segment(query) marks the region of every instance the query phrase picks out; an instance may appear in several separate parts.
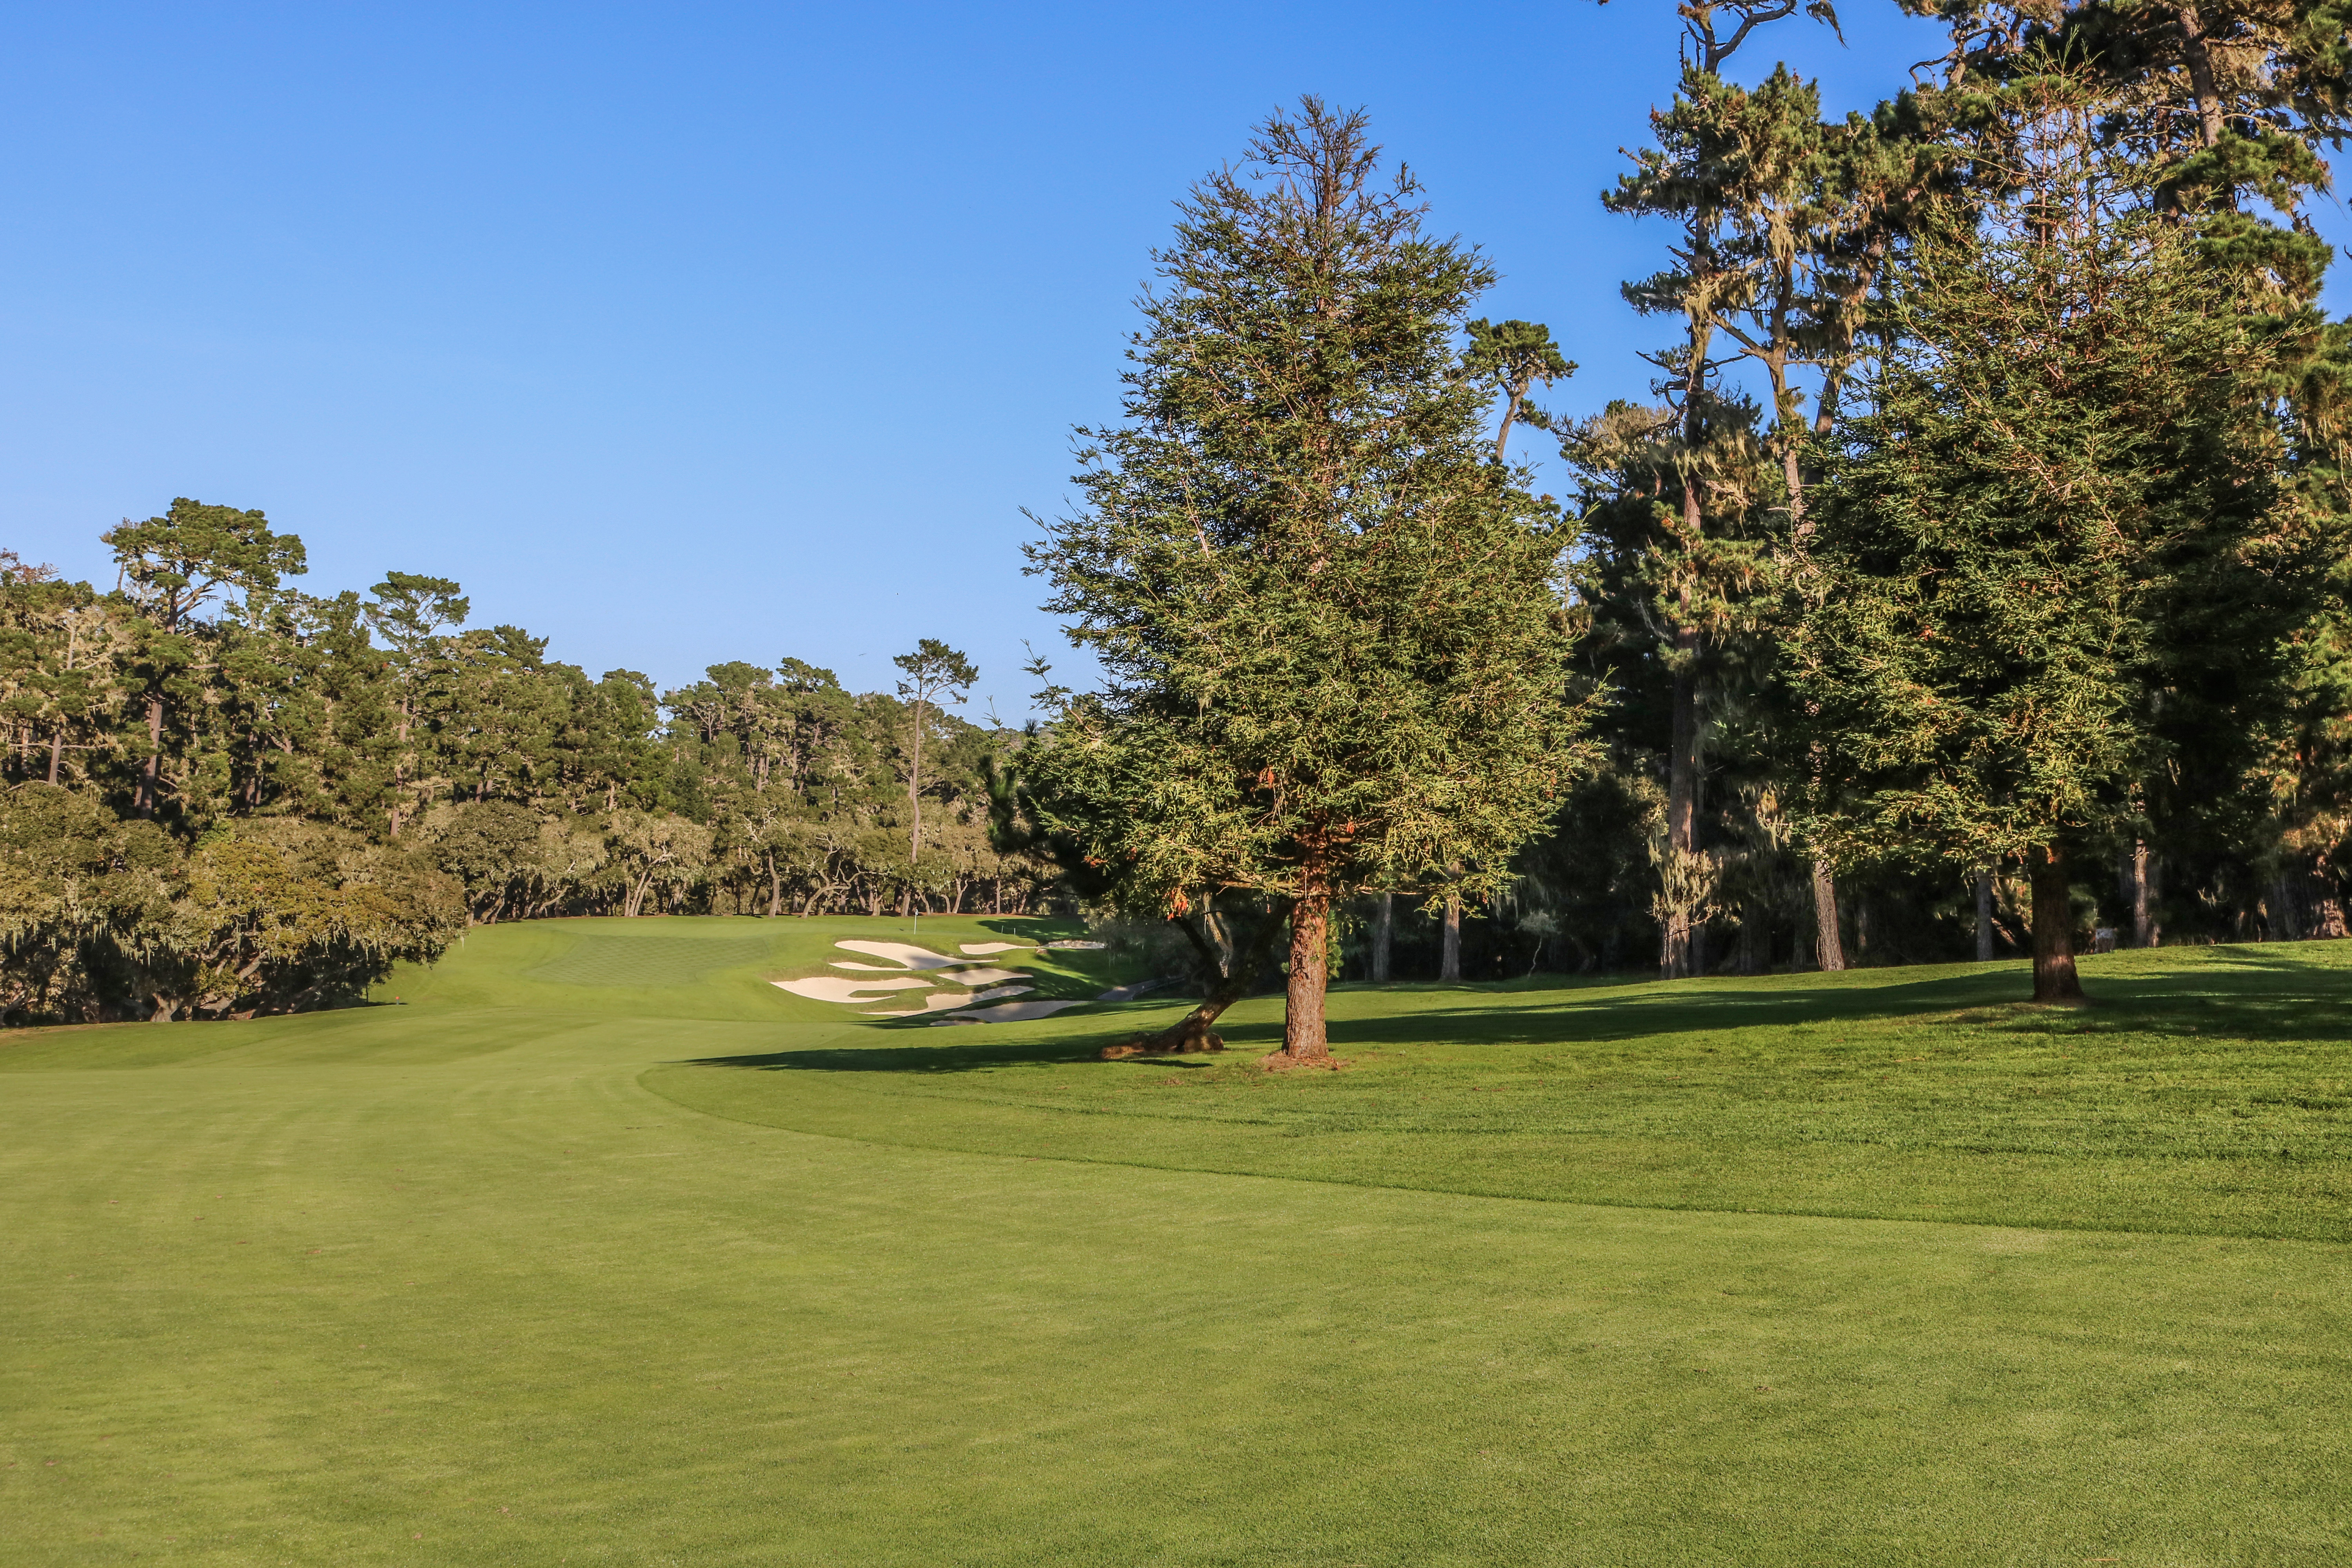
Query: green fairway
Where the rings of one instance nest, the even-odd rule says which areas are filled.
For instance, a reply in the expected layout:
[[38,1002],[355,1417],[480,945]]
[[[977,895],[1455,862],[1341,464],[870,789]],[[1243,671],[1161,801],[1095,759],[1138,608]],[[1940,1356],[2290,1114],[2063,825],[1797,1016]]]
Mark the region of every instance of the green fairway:
[[[1960,1563],[2332,1564],[2352,1560],[2352,962],[2343,942],[2118,954],[2085,963],[2094,1008],[2053,1016],[2014,1007],[2022,965],[1610,986],[1342,990],[1333,998],[1338,1074],[1261,1074],[1277,1004],[1237,1008],[1225,1058],[1101,1063],[1095,1051],[1174,1008],[1139,1003],[981,1029],[864,1021],[763,984],[825,967],[839,938],[908,939],[903,921],[562,921],[481,930],[433,973],[399,975],[375,1008],[245,1024],[108,1026],[0,1036],[1,1561],[42,1563]],[[1040,994],[1086,996],[1117,978],[1100,954],[1053,954]],[[1035,921],[926,920],[923,944],[1000,941]]]

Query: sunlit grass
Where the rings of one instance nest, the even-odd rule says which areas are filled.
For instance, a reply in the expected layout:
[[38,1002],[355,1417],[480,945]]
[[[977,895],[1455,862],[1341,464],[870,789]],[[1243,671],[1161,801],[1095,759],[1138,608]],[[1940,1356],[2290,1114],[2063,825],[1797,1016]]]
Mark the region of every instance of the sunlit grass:
[[[2335,1563],[2352,1558],[2352,1249],[2346,1247],[2346,970],[2332,945],[2116,955],[2090,970],[2096,1007],[2059,1016],[2013,1006],[2014,967],[1655,986],[1344,991],[1336,998],[1339,1075],[1261,1074],[1276,1008],[1246,1004],[1224,1058],[1102,1063],[1094,1051],[1170,1009],[1140,1006],[988,1030],[867,1025],[767,987],[868,921],[551,922],[482,932],[435,974],[397,977],[398,1007],[241,1025],[60,1030],[0,1038],[1,1558],[12,1563]],[[1054,984],[1080,994],[1108,971],[1072,959]],[[940,923],[926,941],[985,941],[982,926]]]

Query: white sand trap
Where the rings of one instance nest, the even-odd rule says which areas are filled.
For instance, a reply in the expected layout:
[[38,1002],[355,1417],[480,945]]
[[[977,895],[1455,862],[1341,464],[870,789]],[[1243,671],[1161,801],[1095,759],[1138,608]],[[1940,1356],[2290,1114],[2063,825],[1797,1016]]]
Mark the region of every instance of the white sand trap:
[[[832,960],[831,968],[852,973],[771,982],[778,988],[809,999],[863,1008],[874,1004],[903,1004],[913,999],[887,994],[942,984],[961,989],[926,991],[919,1006],[888,1005],[855,1013],[855,1016],[880,1019],[913,1017],[946,1011],[953,1023],[998,1023],[1044,1017],[1082,1003],[1075,1000],[1010,1002],[1000,999],[1026,995],[1035,989],[1034,977],[1024,971],[991,966],[978,960],[1001,952],[1037,951],[1027,944],[1013,942],[961,944],[962,958],[901,942],[845,940],[835,942],[837,948],[887,961],[879,963]],[[1078,942],[1052,944],[1066,948],[1100,949],[1105,943]]]
[[1033,1020],[1046,1017],[1066,1009],[1085,1005],[1081,1000],[1041,1000],[1031,1002],[1006,1002],[991,1006],[960,1011],[951,1016],[956,1019],[982,1023],[998,1023]]
[[771,983],[778,988],[812,1000],[852,1005],[883,999],[873,994],[928,985],[930,982],[917,975],[873,980],[858,980],[829,975]]
[[845,940],[835,942],[837,948],[893,961],[907,970],[932,970],[950,967],[965,961],[907,943],[851,940]]
[[1011,981],[1032,982],[1035,977],[1024,971],[989,967],[958,968],[934,975],[936,981],[976,987]]
[[1002,986],[976,992],[956,991],[928,994],[921,1007],[872,1011],[859,1014],[867,1017],[909,1017],[952,1008],[961,1010],[977,1004],[992,1002],[1002,998],[1027,994],[1035,988],[1033,984]]

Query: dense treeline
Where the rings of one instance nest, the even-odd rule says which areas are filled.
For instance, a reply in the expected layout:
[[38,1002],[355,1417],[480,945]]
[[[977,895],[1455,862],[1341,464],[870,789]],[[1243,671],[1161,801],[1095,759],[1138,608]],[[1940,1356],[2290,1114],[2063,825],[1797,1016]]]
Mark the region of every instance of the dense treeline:
[[1748,89],[1721,73],[1797,3],[1684,4],[1678,89],[1609,206],[1675,226],[1668,266],[1624,293],[1681,331],[1657,353],[1654,405],[1620,404],[1560,431],[1585,527],[1575,593],[1584,677],[1612,693],[1599,722],[1610,762],[1517,863],[1521,875],[1474,946],[1473,973],[1540,962],[1543,942],[1581,966],[1617,967],[1657,952],[1665,975],[2036,953],[2038,995],[2072,994],[2069,946],[2104,928],[2120,945],[2344,934],[2347,595],[2344,402],[2347,331],[2315,308],[2330,254],[2303,215],[2346,128],[2352,10],[2317,0],[2233,0],[2194,7],[2152,0],[1904,0],[1948,25],[1949,52],[1871,115],[1823,120],[1814,88],[1779,68]]
[[[1051,880],[1043,862],[991,847],[984,770],[1005,739],[942,710],[935,684],[919,702],[844,690],[831,672],[798,660],[713,665],[705,680],[667,694],[625,669],[593,680],[518,626],[467,627],[471,605],[454,582],[395,571],[367,593],[303,594],[303,546],[262,514],[181,499],[163,515],[106,533],[121,572],[108,592],[0,555],[0,721],[7,725],[0,816],[0,1004],[8,1020],[230,1016],[316,1005],[349,996],[398,958],[430,958],[469,923],[551,915],[1027,910]],[[919,851],[911,826],[927,805]]]

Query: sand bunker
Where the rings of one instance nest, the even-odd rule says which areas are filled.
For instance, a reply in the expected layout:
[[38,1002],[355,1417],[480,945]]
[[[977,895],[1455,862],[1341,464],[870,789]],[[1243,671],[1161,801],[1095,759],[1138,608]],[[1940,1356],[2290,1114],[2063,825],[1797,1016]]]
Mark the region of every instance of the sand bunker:
[[841,949],[895,961],[902,969],[932,970],[950,967],[968,961],[906,943],[854,940],[843,940],[835,944]]
[[882,999],[875,994],[928,985],[932,982],[918,976],[873,980],[856,980],[835,976],[815,976],[803,979],[772,982],[778,988],[812,1000],[853,1005]]
[[967,968],[935,976],[939,980],[974,987],[1013,981],[1033,981],[1034,977],[1024,971],[989,967]]
[[[876,1003],[902,1004],[912,999],[888,994],[943,984],[961,989],[926,991],[921,1005],[874,1007],[855,1014],[868,1018],[905,1018],[946,1011],[954,1023],[1000,1023],[1041,1018],[1084,1003],[1077,1000],[1001,1001],[1034,991],[1034,976],[1023,971],[991,966],[981,961],[994,953],[1033,950],[1019,942],[962,943],[961,958],[903,942],[843,940],[835,947],[888,962],[832,961],[831,967],[853,973],[771,982],[781,990],[813,1000],[864,1009]],[[1045,945],[1066,949],[1100,950],[1102,942],[1067,942]],[[1105,1000],[1125,1000],[1128,987],[1105,994]]]
[[985,1002],[1003,997],[1024,994],[1034,989],[1032,984],[1001,986],[977,992],[960,991],[930,994],[924,998],[924,1005],[914,1008],[868,1011],[858,1016],[870,1017],[908,1017],[951,1008],[962,1008],[975,1003]]

